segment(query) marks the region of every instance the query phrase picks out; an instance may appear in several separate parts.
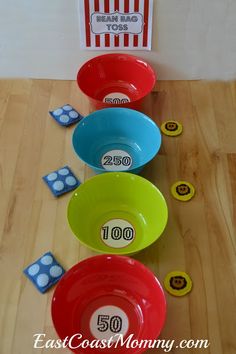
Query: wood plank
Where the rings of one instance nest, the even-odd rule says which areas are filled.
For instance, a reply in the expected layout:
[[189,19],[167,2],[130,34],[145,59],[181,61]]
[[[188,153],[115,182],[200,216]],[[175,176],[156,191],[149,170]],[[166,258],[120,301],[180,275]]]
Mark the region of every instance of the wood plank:
[[[145,168],[141,174],[157,186],[165,196],[169,209],[169,219],[167,227],[160,239],[151,246],[134,256],[152,270],[162,283],[167,273],[173,270],[183,270],[190,274],[193,280],[193,291],[183,298],[176,298],[166,293],[168,307],[167,320],[160,338],[176,340],[176,344],[183,339],[208,339],[212,345],[207,349],[185,349],[184,353],[225,354],[234,354],[236,350],[235,330],[236,324],[235,304],[236,300],[236,212],[235,202],[236,184],[236,119],[236,82],[160,81],[155,91],[147,98],[145,111],[159,126],[164,120],[175,119],[181,122],[184,128],[182,136],[172,138],[164,136],[161,151]],[[43,295],[39,294],[22,273],[23,268],[50,249],[67,270],[77,262],[96,254],[79,243],[67,224],[66,211],[71,194],[55,199],[42,181],[42,176],[58,168],[68,164],[82,182],[95,174],[75,155],[71,143],[74,127],[62,128],[48,114],[49,110],[70,103],[85,116],[91,111],[88,101],[79,90],[76,83],[71,81],[27,80],[0,80],[0,253],[0,269],[2,284],[0,295],[0,330],[2,354],[57,353],[56,349],[33,349],[33,333],[45,333],[48,339],[56,339],[57,335],[53,327],[50,312],[53,289]],[[196,197],[187,203],[177,202],[170,194],[170,185],[180,178],[192,182],[196,188]],[[184,350],[174,347],[173,353],[180,354]],[[66,348],[59,353],[70,353]],[[157,353],[154,348],[146,353]],[[159,349],[160,354],[166,351]]]

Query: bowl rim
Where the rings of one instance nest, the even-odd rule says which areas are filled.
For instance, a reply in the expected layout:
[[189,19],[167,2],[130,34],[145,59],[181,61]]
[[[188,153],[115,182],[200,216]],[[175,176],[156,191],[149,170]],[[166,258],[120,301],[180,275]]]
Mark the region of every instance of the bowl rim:
[[[103,101],[99,100],[95,97],[88,94],[82,89],[79,83],[80,82],[80,78],[79,77],[82,71],[90,64],[99,58],[103,59],[105,57],[112,57],[116,58],[121,57],[131,58],[131,60],[142,62],[149,70],[152,74],[153,80],[152,86],[149,92],[151,92],[153,89],[158,79],[158,77],[151,65],[142,58],[138,56],[124,53],[108,53],[106,54],[98,55],[86,61],[79,69],[77,73],[76,80],[77,84],[79,88],[88,98],[100,103],[104,103],[105,104]],[[134,100],[133,100],[127,103],[121,103],[120,105],[125,107],[125,105],[130,104],[134,104],[142,100],[147,94],[147,93]],[[112,108],[112,103],[106,103],[107,107],[111,106]]]
[[111,111],[111,117],[107,119],[114,119],[112,116],[112,111],[121,111],[120,117],[124,117],[125,112],[135,112],[138,117],[136,118],[144,121],[142,122],[147,121],[149,125],[153,125],[152,126],[155,130],[158,136],[159,140],[159,145],[157,149],[153,155],[148,159],[145,159],[144,163],[134,166],[135,167],[131,166],[132,167],[124,172],[131,172],[136,170],[141,169],[148,163],[157,155],[160,150],[162,143],[162,135],[159,127],[158,126],[150,117],[143,113],[129,108],[121,107],[108,107],[110,108],[105,108],[93,112],[84,117],[76,126],[73,132],[72,137],[72,143],[73,149],[75,153],[80,159],[82,161],[86,164],[92,169],[99,172],[104,173],[117,172],[119,171],[108,171],[104,169],[101,167],[91,164],[88,160],[81,157],[76,150],[75,145],[75,136],[77,132],[87,119],[91,120],[92,119],[96,119],[96,116],[99,116],[103,114],[103,112],[107,112]]
[[[144,250],[150,246],[154,243],[161,237],[164,232],[168,222],[168,206],[166,200],[164,196],[157,186],[145,178],[138,175],[135,175],[131,173],[125,172],[110,172],[106,174],[101,174],[93,176],[88,179],[74,190],[72,195],[67,206],[67,221],[72,232],[74,236],[78,241],[86,247],[100,254],[104,254],[108,253],[112,255],[124,256],[133,255],[139,252]],[[109,247],[109,252],[103,250],[90,245],[84,241],[80,239],[80,237],[76,235],[69,220],[69,211],[72,201],[74,198],[76,193],[78,192],[79,188],[83,188],[84,183],[93,183],[96,179],[100,178],[104,179],[111,178],[116,175],[118,175],[122,178],[132,178],[141,180],[145,184],[151,187],[160,196],[163,201],[163,206],[165,210],[165,221],[164,225],[163,230],[153,241],[149,243],[144,247],[140,247],[127,252],[126,247],[114,249]]]
[[[55,296],[60,289],[61,285],[60,284],[65,281],[64,279],[71,276],[72,272],[77,271],[79,266],[86,266],[88,264],[100,259],[105,261],[104,263],[111,259],[111,261],[120,261],[125,264],[130,263],[138,270],[142,269],[146,274],[148,274],[153,285],[155,284],[157,290],[159,294],[162,299],[162,304],[163,316],[162,321],[159,325],[158,332],[155,338],[159,337],[165,325],[167,316],[167,300],[165,292],[163,287],[160,281],[151,269],[147,266],[138,260],[131,258],[127,256],[121,255],[104,254],[102,255],[97,255],[89,257],[85,259],[81,260],[72,266],[63,276],[54,290],[51,301],[50,310],[51,317],[54,328],[59,338],[61,338],[56,327],[54,316]],[[147,350],[146,349],[142,350],[143,349],[137,351],[141,353]],[[86,352],[86,348],[84,352]]]

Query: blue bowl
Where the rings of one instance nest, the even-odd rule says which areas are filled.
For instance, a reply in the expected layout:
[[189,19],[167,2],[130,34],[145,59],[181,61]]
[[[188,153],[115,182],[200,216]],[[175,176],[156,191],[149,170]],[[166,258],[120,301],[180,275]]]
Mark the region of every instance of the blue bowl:
[[125,171],[138,174],[147,163],[152,160],[159,150],[161,145],[161,134],[159,129],[153,121],[143,113],[131,109],[123,108],[108,108],[96,111],[84,118],[76,127],[73,134],[73,146],[76,153],[82,161],[83,161],[97,173],[101,173],[111,171]]

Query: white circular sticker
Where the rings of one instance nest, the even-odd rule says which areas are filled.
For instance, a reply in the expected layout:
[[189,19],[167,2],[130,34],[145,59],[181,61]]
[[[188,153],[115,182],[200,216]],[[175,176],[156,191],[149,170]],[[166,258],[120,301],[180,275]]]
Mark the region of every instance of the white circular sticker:
[[[122,334],[123,336],[128,332],[129,322],[128,317],[123,310],[116,306],[111,305],[109,306],[104,306],[97,309],[92,315],[90,321],[90,330],[92,334],[95,338],[100,340],[104,339],[108,340],[117,334]],[[117,338],[118,340],[117,335],[114,339],[114,342]]]
[[108,170],[109,171],[123,171],[127,170],[131,167],[132,163],[132,158],[126,151],[122,150],[112,150],[107,152],[102,156],[101,163],[104,169]]
[[108,94],[104,97],[103,102],[113,104],[121,104],[130,102],[130,98],[126,95],[122,93],[116,92]]
[[123,219],[112,219],[105,223],[101,228],[101,238],[104,243],[108,246],[114,248],[122,248],[127,246],[134,240],[135,236],[135,230],[133,226],[127,221]]

